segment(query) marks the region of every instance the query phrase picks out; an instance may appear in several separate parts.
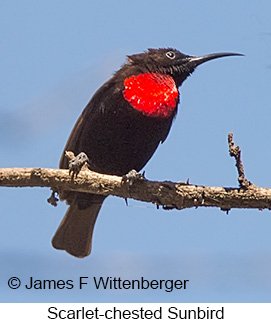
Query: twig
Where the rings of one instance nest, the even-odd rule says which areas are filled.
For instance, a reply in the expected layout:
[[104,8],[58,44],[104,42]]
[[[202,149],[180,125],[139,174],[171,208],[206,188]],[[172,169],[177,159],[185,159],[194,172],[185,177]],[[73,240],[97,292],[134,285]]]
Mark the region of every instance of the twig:
[[243,164],[241,158],[241,151],[240,147],[235,145],[233,139],[233,133],[230,132],[228,135],[228,140],[229,150],[230,156],[235,158],[236,163],[235,165],[237,169],[238,173],[238,180],[241,188],[247,189],[249,186],[254,185],[249,181],[247,180],[245,176]]

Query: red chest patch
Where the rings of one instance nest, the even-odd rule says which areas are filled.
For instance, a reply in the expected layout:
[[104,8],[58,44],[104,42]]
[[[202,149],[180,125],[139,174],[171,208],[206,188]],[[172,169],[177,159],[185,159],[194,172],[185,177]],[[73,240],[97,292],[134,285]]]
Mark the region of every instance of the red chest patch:
[[123,93],[124,98],[129,102],[132,107],[140,111],[144,114],[148,116],[155,117],[159,117],[166,118],[170,116],[176,108],[178,102],[179,94],[178,90],[174,81],[172,77],[168,75],[157,73],[146,73],[136,76],[134,75],[124,80],[125,89]]

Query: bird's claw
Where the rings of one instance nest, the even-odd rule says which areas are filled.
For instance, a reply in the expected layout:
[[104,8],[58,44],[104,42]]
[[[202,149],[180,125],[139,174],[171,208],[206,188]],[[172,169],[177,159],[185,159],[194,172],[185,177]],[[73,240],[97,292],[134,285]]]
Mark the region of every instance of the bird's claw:
[[[137,172],[137,171],[133,169],[126,174],[122,176],[122,181],[123,183],[128,185],[127,190],[128,188],[128,198],[130,195],[130,193],[132,185],[136,182],[140,180],[144,180],[145,178],[145,172],[144,172],[141,174]],[[125,202],[128,207],[128,202],[127,198],[125,198]]]
[[140,180],[145,179],[145,172],[144,172],[141,174],[137,172],[137,171],[133,169],[133,170],[130,171],[126,174],[122,176],[122,181],[126,183],[128,183],[129,186],[132,186],[136,181]]
[[[89,159],[87,155],[83,152],[81,152],[75,157],[69,160],[69,174],[73,175],[72,176],[72,177],[77,176],[83,167],[88,165],[89,161]],[[68,154],[67,156],[69,157]]]

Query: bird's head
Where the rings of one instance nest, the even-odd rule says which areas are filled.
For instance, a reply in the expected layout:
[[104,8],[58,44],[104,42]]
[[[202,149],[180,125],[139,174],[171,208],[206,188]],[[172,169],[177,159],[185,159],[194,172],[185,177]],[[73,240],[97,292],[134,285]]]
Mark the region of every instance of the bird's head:
[[191,56],[184,54],[177,50],[172,48],[162,48],[158,49],[149,49],[143,53],[127,56],[128,60],[128,66],[133,66],[137,68],[142,73],[158,73],[170,75],[175,81],[178,88],[182,83],[194,70],[198,66],[203,63],[217,58],[229,56],[243,56],[242,54],[234,53],[219,53],[209,54],[201,56]]

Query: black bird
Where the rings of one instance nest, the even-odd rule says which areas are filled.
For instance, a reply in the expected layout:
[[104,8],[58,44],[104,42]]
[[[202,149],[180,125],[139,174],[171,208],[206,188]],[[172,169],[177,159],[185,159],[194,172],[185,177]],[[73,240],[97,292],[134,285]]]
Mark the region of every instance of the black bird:
[[[176,114],[179,101],[179,88],[183,82],[194,70],[199,65],[210,60],[225,56],[242,55],[235,53],[219,53],[206,55],[198,57],[186,55],[172,48],[163,48],[159,49],[150,49],[143,53],[128,56],[127,61],[106,83],[99,88],[85,108],[74,126],[64,150],[60,162],[60,168],[69,168],[69,163],[65,155],[65,151],[71,151],[76,155],[82,152],[86,153],[89,159],[89,169],[100,173],[116,175],[124,175],[133,169],[137,171],[141,170],[151,157],[159,144],[164,142],[169,132],[173,120]],[[90,254],[93,229],[97,216],[105,197],[101,195],[73,192],[69,191],[60,193],[70,206],[57,231],[52,240],[53,246],[57,249],[65,250],[72,255],[78,257],[84,257]]]

